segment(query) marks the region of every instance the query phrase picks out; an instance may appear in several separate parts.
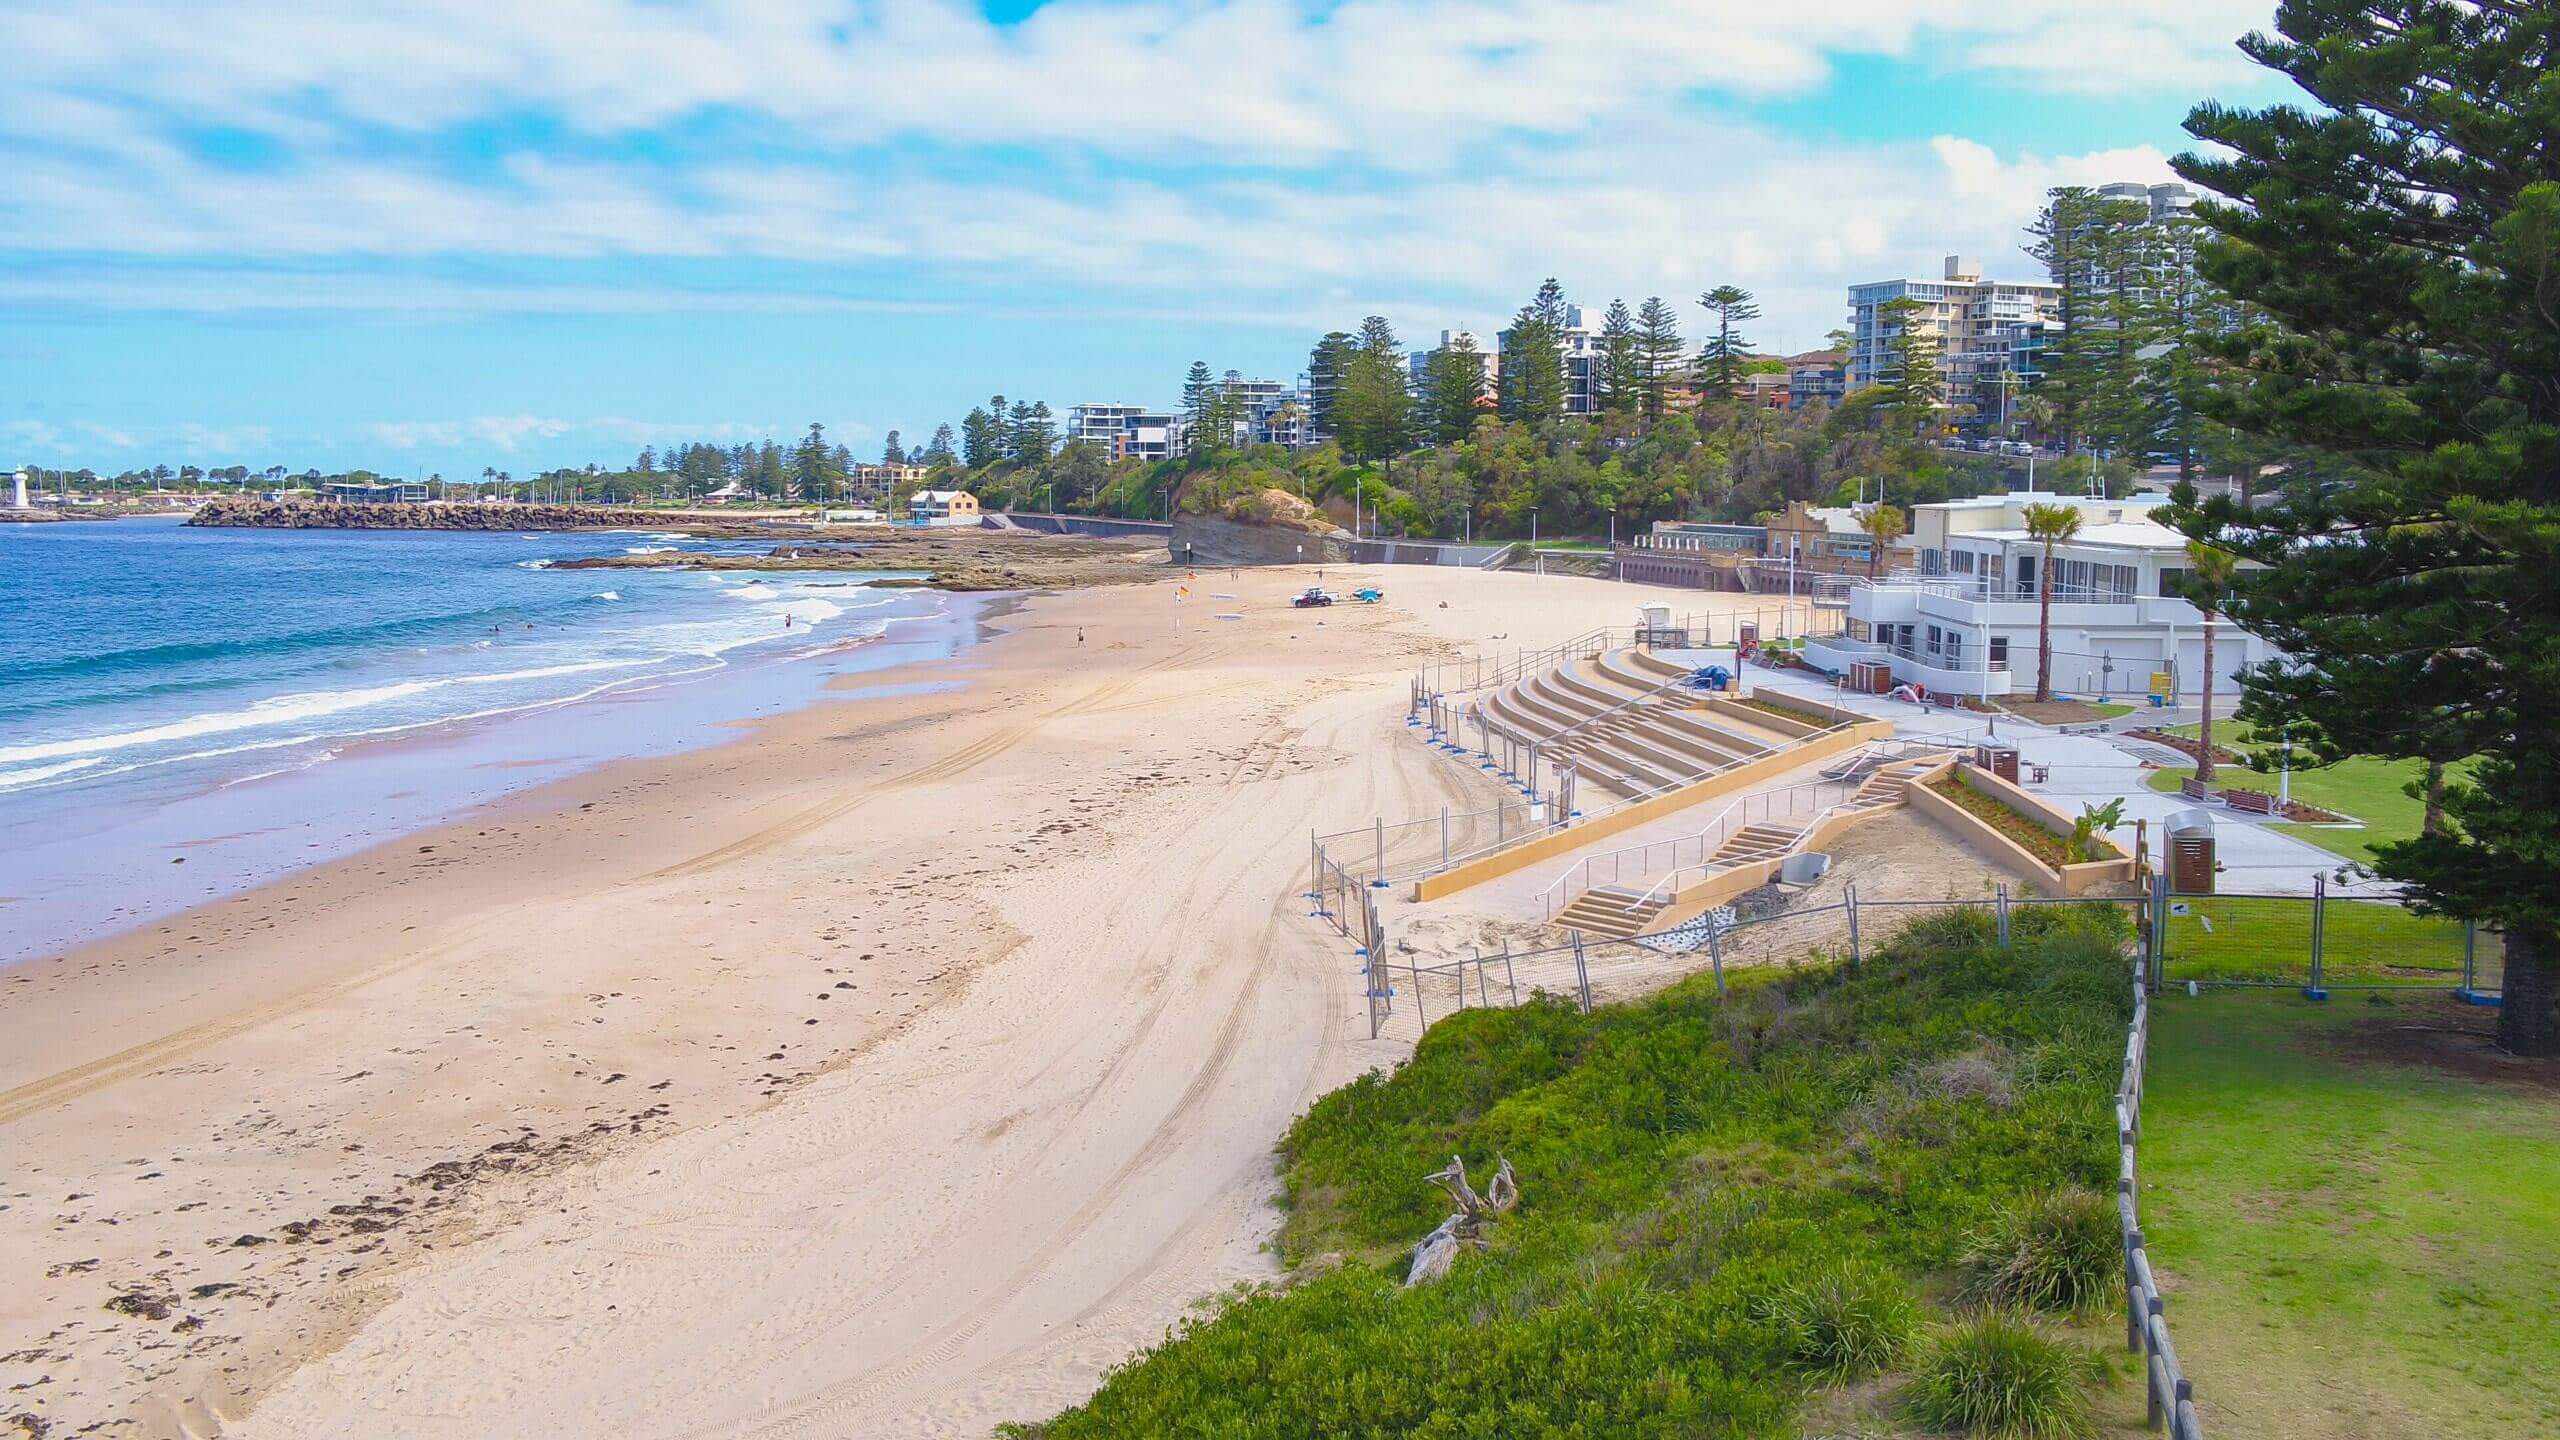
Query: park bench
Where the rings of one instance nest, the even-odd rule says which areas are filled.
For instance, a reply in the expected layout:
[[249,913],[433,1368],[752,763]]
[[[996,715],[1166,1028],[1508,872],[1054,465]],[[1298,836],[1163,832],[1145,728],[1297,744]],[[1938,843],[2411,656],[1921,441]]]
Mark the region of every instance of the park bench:
[[2232,809],[2259,815],[2274,815],[2277,811],[2277,802],[2274,796],[2258,791],[2239,789],[2225,789],[2219,792],[2220,799]]

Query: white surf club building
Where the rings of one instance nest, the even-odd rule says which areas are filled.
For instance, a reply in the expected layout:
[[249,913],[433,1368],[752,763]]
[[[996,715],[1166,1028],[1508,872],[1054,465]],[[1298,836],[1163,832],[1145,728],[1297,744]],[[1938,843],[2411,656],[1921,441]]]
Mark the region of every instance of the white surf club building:
[[[1916,506],[1907,546],[1918,555],[1914,569],[1850,587],[1845,637],[1807,641],[1803,658],[1817,667],[1846,675],[1854,661],[1885,661],[1896,684],[1918,684],[1933,694],[1989,696],[2032,695],[2037,684],[2041,542],[2027,534],[2024,509],[2033,504],[2069,506],[2082,514],[2079,532],[2053,548],[2052,689],[2056,695],[2143,695],[2165,676],[2170,694],[2194,694],[2201,684],[2205,619],[2179,591],[2188,567],[2185,537],[2154,517],[2161,495],[2115,500],[2036,493],[2015,493]],[[2229,676],[2276,655],[2271,645],[2224,619],[2214,625],[2216,689],[2229,693]]]

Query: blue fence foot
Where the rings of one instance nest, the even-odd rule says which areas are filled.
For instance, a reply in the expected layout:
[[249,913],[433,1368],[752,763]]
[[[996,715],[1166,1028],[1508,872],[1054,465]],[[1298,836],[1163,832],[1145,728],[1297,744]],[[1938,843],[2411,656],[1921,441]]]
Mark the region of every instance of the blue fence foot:
[[2329,992],[2323,988],[2305,986],[2301,993],[2305,998],[2317,1002],[2326,1002],[2330,997]]
[[2467,1004],[2495,1008],[2502,1004],[2502,995],[2481,992],[2465,989],[2458,989],[2455,993],[2458,999]]

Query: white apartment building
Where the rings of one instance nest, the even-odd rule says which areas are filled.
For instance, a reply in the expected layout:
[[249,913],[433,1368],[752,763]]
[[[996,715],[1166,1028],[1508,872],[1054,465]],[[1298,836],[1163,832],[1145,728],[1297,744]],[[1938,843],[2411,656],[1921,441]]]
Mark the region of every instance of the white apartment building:
[[[2187,565],[2184,535],[2160,523],[2152,512],[2166,497],[2113,500],[2023,492],[1916,506],[1907,543],[1918,553],[1917,569],[1848,588],[1848,635],[1806,642],[1804,658],[1817,667],[1845,675],[1853,661],[1887,660],[1895,681],[1956,695],[2031,695],[2036,687],[2042,545],[2025,531],[2024,506],[2039,503],[2075,507],[2083,517],[2078,535],[2055,546],[2052,612],[2053,690],[2057,695],[2142,695],[2163,675],[2172,694],[2193,694],[2200,686],[2205,617],[2178,593]],[[2216,689],[2227,689],[2232,676],[2277,654],[2268,643],[2225,620],[2214,626]]]
[[2183,183],[2169,182],[2150,184],[2135,182],[2117,182],[2098,186],[2096,192],[2101,199],[2126,201],[2144,204],[2149,209],[2149,222],[2155,224],[2191,214],[2198,198],[2195,192]]
[[1278,444],[1293,448],[1311,443],[1310,410],[1304,390],[1295,385],[1271,379],[1249,379],[1230,371],[1221,381],[1236,415],[1234,441],[1238,444]]
[[1087,441],[1098,446],[1112,459],[1163,460],[1179,452],[1176,416],[1137,405],[1115,404],[1083,404],[1070,407],[1062,441]]
[[1461,340],[1477,354],[1482,364],[1486,395],[1497,394],[1499,373],[1499,344],[1489,344],[1469,330],[1445,330],[1439,331],[1438,344],[1427,349],[1418,348],[1407,353],[1408,387],[1418,392],[1423,384],[1426,370],[1433,356],[1457,347]]
[[1922,305],[1910,322],[1933,339],[1938,369],[1945,381],[1945,407],[1994,414],[2002,409],[2001,377],[2011,370],[2020,339],[2057,321],[2061,288],[2051,283],[1987,280],[1981,276],[1981,262],[1973,257],[1947,256],[1939,280],[1902,279],[1873,282],[1852,287],[1849,294],[1851,347],[1846,357],[1846,387],[1850,392],[1874,384],[1893,369],[1893,343],[1902,329],[1879,315],[1883,306],[1906,297]]
[[[1598,361],[1600,339],[1596,325],[1590,320],[1583,306],[1565,305],[1564,310],[1565,324],[1560,338],[1565,380],[1565,413],[1579,415],[1595,414],[1598,409],[1595,387],[1595,371]],[[1487,357],[1488,394],[1497,394],[1500,369],[1500,343]]]
[[884,508],[897,488],[918,486],[931,474],[930,467],[919,464],[855,464],[847,473],[847,492],[852,498],[871,501]]

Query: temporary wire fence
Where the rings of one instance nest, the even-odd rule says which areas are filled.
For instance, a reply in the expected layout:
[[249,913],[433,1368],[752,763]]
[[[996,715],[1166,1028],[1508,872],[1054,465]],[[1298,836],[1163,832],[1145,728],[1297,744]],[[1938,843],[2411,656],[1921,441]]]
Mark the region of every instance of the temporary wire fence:
[[1685,615],[1660,626],[1602,627],[1551,646],[1465,656],[1424,666],[1417,674],[1417,697],[1454,696],[1508,684],[1540,670],[1569,660],[1594,658],[1608,650],[1625,646],[1679,649],[1734,648],[1750,637],[1762,644],[1839,635],[1847,622],[1838,608],[1805,600]]
[[1707,969],[1723,994],[1732,969],[1788,969],[1843,960],[1859,965],[1871,944],[1926,916],[1964,913],[1976,917],[1984,937],[2007,946],[2013,917],[2027,905],[2140,907],[2124,900],[2090,897],[2013,902],[2004,885],[1983,900],[1867,900],[1848,885],[1837,900],[1818,905],[1752,911],[1749,900],[1717,909],[1660,933],[1630,938],[1594,938],[1575,931],[1564,943],[1534,947],[1475,948],[1466,955],[1424,956],[1380,943],[1363,946],[1363,973],[1368,979],[1372,1039],[1390,1034],[1415,1038],[1437,1019],[1471,1008],[1507,1008],[1544,995],[1561,998],[1587,1013],[1596,1005],[1657,989]]
[[2467,921],[2422,915],[2394,899],[2333,894],[2323,875],[2308,896],[2253,893],[2184,894],[2171,891],[2165,874],[2153,880],[2158,939],[2153,972],[2159,983],[2205,987],[2294,987],[2317,999],[2334,990],[2453,990],[2461,999],[2494,1005],[2502,993],[2504,946],[2501,935]]
[[1702,951],[1720,996],[1727,993],[1727,967],[1763,968],[1838,961],[1860,966],[1868,943],[1927,915],[1962,914],[2005,950],[2022,910],[2110,905],[2128,911],[2134,933],[2130,1020],[2114,1108],[2119,1154],[2117,1206],[2126,1291],[2126,1345],[2144,1367],[2148,1424],[2178,1440],[2203,1440],[2194,1394],[2169,1331],[2163,1296],[2140,1222],[2141,1140],[2152,993],[2182,964],[2196,986],[2289,984],[2298,958],[2307,993],[2323,996],[2328,988],[2442,987],[2458,981],[2457,994],[2492,1004],[2498,977],[2475,926],[2418,915],[2392,900],[2329,896],[2322,884],[2310,896],[2174,895],[2165,874],[2147,873],[2148,893],[2134,898],[2072,897],[2013,902],[2004,885],[1985,903],[1950,900],[1862,901],[1850,885],[1834,903],[1748,915],[1740,906],[1720,907],[1657,935],[1592,942],[1575,932],[1565,944],[1433,958],[1390,956],[1369,888],[1324,862],[1319,848],[1317,910],[1360,939],[1372,1039],[1408,1019],[1415,1037],[1437,1017],[1553,996],[1587,1014],[1619,986],[1654,986],[1695,974]]
[[[1867,936],[1895,932],[1928,914],[1967,914],[2004,950],[2021,907],[2000,887],[1989,903],[1929,900],[1861,901],[1849,885],[1835,903],[1744,918],[1726,908],[1658,937],[1589,943],[1578,933],[1565,945],[1526,950],[1483,951],[1427,962],[1410,957],[1399,967],[1373,939],[1363,952],[1373,1039],[1399,1014],[1410,1015],[1417,1034],[1433,1020],[1473,1008],[1506,1008],[1543,995],[1558,997],[1587,1014],[1595,1005],[1594,963],[1621,978],[1659,982],[1695,972],[1698,950],[1704,949],[1720,995],[1727,993],[1726,967],[1846,961],[1861,965]],[[2117,1206],[2126,1288],[2126,1342],[2144,1367],[2149,1427],[2166,1429],[2172,1440],[2203,1440],[2192,1384],[2179,1361],[2138,1214],[2139,1158],[2152,980],[2164,941],[2169,902],[2164,882],[2142,900],[2095,897],[2041,898],[2030,907],[2114,906],[2131,911],[2137,935],[2131,981],[2132,1011],[2115,1105],[2119,1155]]]

